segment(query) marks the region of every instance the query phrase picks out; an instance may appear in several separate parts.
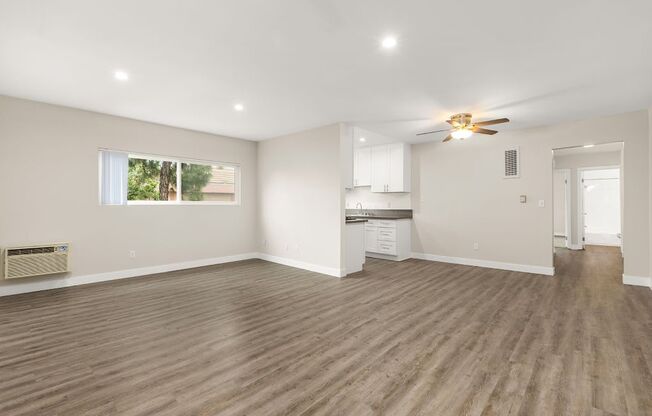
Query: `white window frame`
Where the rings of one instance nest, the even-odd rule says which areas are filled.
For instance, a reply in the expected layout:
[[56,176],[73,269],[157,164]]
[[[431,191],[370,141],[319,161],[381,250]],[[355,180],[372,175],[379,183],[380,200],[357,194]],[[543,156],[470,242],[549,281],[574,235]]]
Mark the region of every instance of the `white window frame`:
[[[241,206],[241,171],[240,164],[231,162],[224,162],[187,158],[183,158],[143,153],[124,151],[128,154],[128,158],[134,158],[150,160],[165,161],[176,163],[177,173],[177,193],[175,201],[154,201],[150,200],[134,201],[127,201],[126,206],[168,206],[191,205],[199,206],[204,205]],[[235,201],[182,201],[181,176],[181,163],[192,164],[197,164],[211,166],[222,166],[234,168],[235,192]],[[101,149],[98,151],[118,151],[110,149]]]

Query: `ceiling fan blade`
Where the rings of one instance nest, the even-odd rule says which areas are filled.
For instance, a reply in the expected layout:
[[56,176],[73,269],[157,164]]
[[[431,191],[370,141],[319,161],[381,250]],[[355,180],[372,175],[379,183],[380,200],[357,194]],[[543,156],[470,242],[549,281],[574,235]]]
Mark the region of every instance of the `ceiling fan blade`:
[[475,133],[485,134],[492,135],[497,133],[497,131],[495,130],[486,129],[479,127],[475,126],[470,129]]
[[443,130],[438,130],[425,132],[421,133],[417,133],[417,136],[429,134],[441,132],[449,131],[452,129],[441,129]]
[[472,123],[476,126],[484,126],[497,124],[509,122],[510,120],[507,118],[501,118],[499,119],[490,120],[477,122]]
[[444,142],[444,143],[449,141],[453,139],[452,135],[449,134],[442,142]]

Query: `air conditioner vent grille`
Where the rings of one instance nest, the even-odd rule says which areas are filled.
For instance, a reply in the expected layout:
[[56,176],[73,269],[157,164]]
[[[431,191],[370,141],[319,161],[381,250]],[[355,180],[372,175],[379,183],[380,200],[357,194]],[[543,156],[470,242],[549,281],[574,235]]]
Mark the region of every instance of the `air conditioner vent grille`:
[[506,149],[504,153],[504,178],[516,178],[520,176],[520,158],[518,146],[514,148]]
[[4,277],[7,279],[19,278],[68,272],[68,244],[63,243],[46,246],[22,247],[9,248],[5,250],[4,263]]

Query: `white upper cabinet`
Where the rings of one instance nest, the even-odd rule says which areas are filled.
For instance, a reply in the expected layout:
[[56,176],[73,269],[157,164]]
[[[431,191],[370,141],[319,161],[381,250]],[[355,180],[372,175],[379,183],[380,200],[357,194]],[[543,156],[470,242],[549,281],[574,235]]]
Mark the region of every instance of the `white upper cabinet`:
[[364,148],[359,148],[355,149],[354,156],[354,186],[358,187],[367,186],[371,185],[371,147],[366,147]]
[[380,146],[375,146],[371,148],[371,192],[387,192],[389,177],[389,160],[388,145],[382,145]]
[[387,145],[373,146],[371,149],[371,192],[410,192],[411,172],[411,150],[409,144],[401,143],[395,143]]

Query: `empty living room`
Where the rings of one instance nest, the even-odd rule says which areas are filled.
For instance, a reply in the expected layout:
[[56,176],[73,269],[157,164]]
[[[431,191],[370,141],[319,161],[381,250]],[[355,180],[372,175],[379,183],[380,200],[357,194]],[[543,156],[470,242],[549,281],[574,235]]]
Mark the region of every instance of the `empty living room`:
[[528,1],[250,0],[0,0],[0,412],[1,416],[428,415],[613,416],[652,414],[652,1]]

